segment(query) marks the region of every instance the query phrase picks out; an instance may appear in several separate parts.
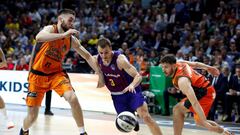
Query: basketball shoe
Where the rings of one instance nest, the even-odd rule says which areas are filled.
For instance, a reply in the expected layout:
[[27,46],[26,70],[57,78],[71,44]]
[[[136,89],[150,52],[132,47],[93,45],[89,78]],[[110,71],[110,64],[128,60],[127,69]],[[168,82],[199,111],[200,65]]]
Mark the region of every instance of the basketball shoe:
[[80,133],[80,135],[87,135],[87,132],[83,132],[85,133]]
[[29,130],[25,131],[24,132],[22,128],[21,127],[20,134],[18,135],[29,135]]

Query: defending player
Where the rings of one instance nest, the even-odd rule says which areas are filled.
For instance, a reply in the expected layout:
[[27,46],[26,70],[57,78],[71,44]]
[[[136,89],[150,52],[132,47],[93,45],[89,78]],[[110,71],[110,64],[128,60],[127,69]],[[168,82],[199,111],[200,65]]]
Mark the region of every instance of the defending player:
[[194,118],[197,125],[206,128],[211,131],[219,133],[223,133],[225,135],[230,135],[231,133],[219,126],[216,122],[205,119],[210,109],[215,98],[215,91],[213,87],[209,81],[202,75],[197,72],[192,68],[198,68],[206,70],[210,73],[215,76],[219,76],[219,70],[213,67],[197,62],[187,62],[189,61],[176,62],[175,56],[171,55],[166,55],[161,59],[160,64],[166,76],[171,76],[173,84],[176,88],[182,91],[182,93],[187,96],[173,108],[174,135],[181,135],[184,123],[184,119],[185,113],[190,112],[194,113]]

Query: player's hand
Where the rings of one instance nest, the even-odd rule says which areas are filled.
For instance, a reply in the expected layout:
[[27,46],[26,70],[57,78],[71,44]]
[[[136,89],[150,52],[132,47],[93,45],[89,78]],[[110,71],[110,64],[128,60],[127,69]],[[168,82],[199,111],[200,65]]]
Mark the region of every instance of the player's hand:
[[213,67],[209,67],[207,70],[209,73],[216,77],[220,75],[220,72],[217,68]]
[[221,134],[224,135],[235,135],[235,134],[227,130],[223,130],[225,131]]
[[0,63],[0,68],[7,67],[7,65],[6,61],[4,61]]
[[130,84],[130,85],[123,90],[123,93],[126,93],[128,91],[134,93],[136,93],[135,88],[134,86]]
[[78,36],[79,35],[79,31],[78,31],[75,29],[70,29],[64,33],[64,36],[67,37],[73,35]]
[[200,122],[202,123],[200,124],[204,125],[202,126],[208,129],[210,131],[216,132],[219,133],[223,132],[223,128],[222,128],[219,126],[217,126],[211,123],[207,120],[204,120]]

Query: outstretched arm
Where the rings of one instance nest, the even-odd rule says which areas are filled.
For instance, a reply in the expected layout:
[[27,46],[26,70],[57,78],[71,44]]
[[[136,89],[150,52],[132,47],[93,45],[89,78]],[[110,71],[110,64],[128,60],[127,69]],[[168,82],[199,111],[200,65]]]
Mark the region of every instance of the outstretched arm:
[[72,46],[74,50],[86,60],[93,70],[97,72],[98,74],[100,71],[98,67],[96,59],[80,44],[80,42],[76,37],[72,36],[71,35],[72,41]]
[[71,36],[72,40],[72,46],[79,55],[80,53],[81,57],[82,57],[86,60],[93,70],[97,73],[99,78],[98,81],[97,88],[105,87],[104,86],[105,84],[103,74],[100,69],[97,62],[97,58],[93,56],[82,46],[77,38],[73,36]]
[[200,105],[200,104],[197,99],[193,89],[191,85],[191,84],[190,80],[186,77],[180,77],[178,80],[178,85],[180,90],[186,95],[190,102],[193,108],[198,115],[201,122],[202,121],[206,121],[206,117],[202,108]]
[[134,78],[132,82],[129,85],[123,92],[128,92],[126,91],[135,92],[135,87],[136,87],[140,84],[142,80],[142,76],[139,74],[134,66],[130,64],[126,57],[124,55],[120,55],[117,60],[118,67],[121,69],[125,70],[128,74]]
[[211,74],[215,76],[219,76],[220,72],[218,69],[212,66],[210,66],[200,62],[196,62],[184,61],[179,61],[177,62],[186,63],[190,66],[196,69],[202,69],[207,71]]
[[222,133],[224,130],[219,125],[212,121],[207,120],[203,110],[198,101],[194,92],[193,88],[192,88],[190,80],[186,77],[180,77],[178,80],[179,89],[186,95],[190,102],[194,110],[197,114],[199,117],[199,118],[196,122],[197,125],[203,127],[207,128],[208,130],[218,132],[218,133]]

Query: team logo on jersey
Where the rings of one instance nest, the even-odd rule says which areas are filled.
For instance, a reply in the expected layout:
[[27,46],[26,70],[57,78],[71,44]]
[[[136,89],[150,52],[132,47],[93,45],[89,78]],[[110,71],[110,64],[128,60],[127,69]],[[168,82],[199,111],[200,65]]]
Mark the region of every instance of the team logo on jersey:
[[112,70],[115,70],[115,68],[116,70],[115,65],[111,64],[113,65],[110,66]]

